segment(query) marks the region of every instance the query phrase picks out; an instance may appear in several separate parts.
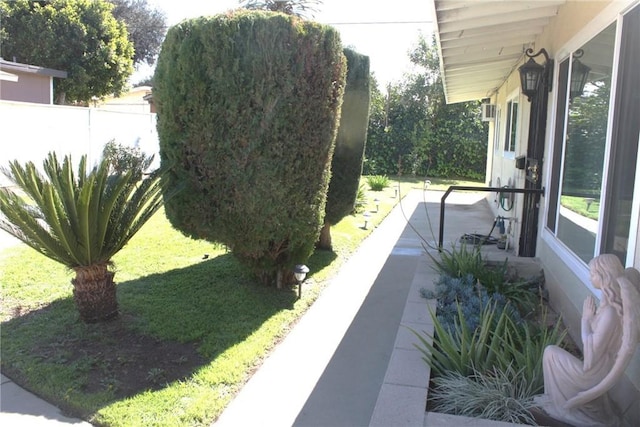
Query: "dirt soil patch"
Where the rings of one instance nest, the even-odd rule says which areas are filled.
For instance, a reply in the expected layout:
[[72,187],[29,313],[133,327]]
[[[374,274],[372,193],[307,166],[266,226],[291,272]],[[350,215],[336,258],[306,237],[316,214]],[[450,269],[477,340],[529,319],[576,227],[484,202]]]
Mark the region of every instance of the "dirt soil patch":
[[[90,394],[111,390],[117,400],[131,396],[145,390],[156,390],[164,388],[165,384],[190,377],[196,369],[208,362],[197,351],[197,343],[182,343],[174,341],[160,340],[150,336],[141,334],[126,327],[131,321],[126,315],[112,321],[102,323],[83,338],[59,337],[54,341],[43,342],[31,349],[31,354],[48,362],[75,366],[86,374],[86,378],[81,387],[82,391]],[[11,377],[11,371],[6,373]]]

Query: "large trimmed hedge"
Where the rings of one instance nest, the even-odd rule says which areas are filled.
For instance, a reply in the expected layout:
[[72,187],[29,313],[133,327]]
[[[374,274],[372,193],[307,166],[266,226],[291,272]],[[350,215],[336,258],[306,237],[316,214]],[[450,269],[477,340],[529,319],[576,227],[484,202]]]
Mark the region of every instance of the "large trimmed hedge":
[[154,99],[158,108],[158,129],[162,164],[173,164],[173,172],[167,176],[171,186],[182,185],[186,189],[166,204],[167,217],[175,227],[190,236],[224,243],[266,283],[283,282],[294,264],[306,261],[312,252],[323,220],[330,167],[343,92],[346,66],[338,33],[333,28],[294,17],[270,12],[238,10],[221,15],[185,21],[170,29],[163,44],[155,75]]
[[336,224],[346,216],[353,212],[361,174],[369,120],[370,94],[370,66],[369,57],[358,53],[351,49],[345,47],[344,52],[347,62],[347,73],[345,90],[340,121],[331,168],[331,177],[327,197],[325,223],[320,236],[319,247],[326,249],[331,249],[331,241],[330,226]]

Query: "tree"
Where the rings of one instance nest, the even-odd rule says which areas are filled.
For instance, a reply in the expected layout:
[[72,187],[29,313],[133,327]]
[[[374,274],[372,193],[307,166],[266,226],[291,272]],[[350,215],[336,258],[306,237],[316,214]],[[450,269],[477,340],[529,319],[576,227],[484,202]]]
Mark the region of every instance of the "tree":
[[112,12],[116,19],[125,23],[127,27],[129,39],[133,44],[134,48],[134,55],[133,60],[136,65],[145,62],[150,65],[154,63],[160,49],[165,34],[167,29],[166,16],[161,10],[155,9],[149,6],[147,0],[108,0],[115,6]]
[[74,270],[76,276],[72,280],[74,301],[83,321],[89,323],[105,321],[116,317],[118,313],[114,272],[110,271],[111,259],[162,205],[162,190],[158,173],[140,182],[133,172],[114,175],[109,175],[110,163],[105,159],[87,174],[86,156],[82,157],[78,166],[78,173],[74,175],[71,158],[67,155],[61,165],[54,153],[50,153],[43,165],[46,178],[41,175],[31,161],[22,166],[17,161],[11,162],[8,169],[3,168],[2,172],[22,190],[27,199],[7,189],[0,190],[0,211],[6,219],[0,219],[0,228],[9,233],[42,254]]
[[424,87],[423,99],[427,108],[426,112],[427,120],[425,124],[426,131],[412,152],[414,160],[414,173],[425,176],[438,177],[484,179],[485,172],[488,125],[480,121],[480,103],[475,101],[447,104],[444,95],[444,87],[441,76],[435,37],[429,42],[421,36],[416,47],[410,56],[412,62],[421,69],[417,87]]
[[18,0],[14,2],[0,2],[0,20],[3,26],[0,42],[0,52],[4,58],[14,58],[20,62],[66,71],[69,78],[56,80],[54,87],[56,103],[75,102],[89,102],[93,96],[101,97],[122,92],[133,69],[133,44],[128,40],[126,26],[114,18],[111,12],[113,5],[103,0],[53,0],[46,2],[30,2],[26,0]]
[[240,0],[239,3],[245,8],[253,10],[267,10],[275,12],[279,12],[291,15],[295,15],[303,18],[309,15],[309,17],[313,17],[313,13],[317,12],[316,6],[322,5],[322,0],[267,0],[263,1],[259,0]]
[[328,189],[324,223],[320,236],[318,247],[324,249],[332,249],[330,227],[336,224],[353,211],[359,186],[367,134],[370,99],[370,84],[369,57],[358,53],[351,49],[345,47],[344,52],[347,62],[347,75],[340,120],[331,167],[331,178]]
[[154,99],[157,107],[161,162],[175,162],[175,166],[167,176],[168,185],[184,184],[185,190],[166,204],[167,215],[173,226],[189,236],[223,243],[265,284],[287,284],[293,264],[304,263],[312,252],[322,225],[334,143],[342,99],[346,66],[338,33],[333,28],[291,16],[263,11],[236,10],[222,15],[185,21],[169,30],[159,57],[155,77]]
[[478,102],[446,104],[438,57],[434,39],[429,43],[421,36],[417,45],[410,55],[410,59],[419,71],[406,75],[402,82],[388,86],[386,98],[374,90],[364,173],[373,174],[401,174],[406,173],[437,177],[463,177],[482,180],[485,172],[486,148],[488,127],[480,121],[480,107]]
[[[388,116],[389,96],[385,96],[378,87],[377,81],[373,72],[370,79],[371,95],[369,121],[365,151],[365,157],[363,165],[363,173],[366,175],[379,175],[392,174],[391,170],[394,169],[394,163],[391,152],[386,148],[391,145],[388,131]],[[391,89],[389,85],[389,94]]]

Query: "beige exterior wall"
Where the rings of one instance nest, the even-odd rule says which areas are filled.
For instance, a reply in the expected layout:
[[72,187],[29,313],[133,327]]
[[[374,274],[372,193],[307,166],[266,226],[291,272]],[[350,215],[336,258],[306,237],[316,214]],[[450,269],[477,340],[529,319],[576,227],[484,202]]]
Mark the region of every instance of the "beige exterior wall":
[[[491,172],[488,176],[493,187],[509,185],[516,188],[524,188],[525,172],[515,168],[515,157],[526,154],[529,125],[528,121],[530,105],[526,97],[520,93],[520,81],[517,72],[512,74],[505,83],[491,99],[491,103],[496,104],[498,117],[490,124],[490,138],[488,146],[488,156]],[[508,235],[508,247],[512,249],[513,253],[518,253],[518,245],[520,234],[521,215],[523,195],[514,195],[513,209],[506,211],[497,203],[495,194],[488,194],[487,199],[495,215],[511,218],[511,231]],[[508,100],[516,100],[518,104],[518,126],[515,151],[513,154],[504,152],[504,148],[506,133],[506,108]]]
[[[589,295],[595,293],[590,283],[587,269],[581,262],[571,256],[550,234],[545,232],[546,216],[546,197],[541,197],[537,254],[543,266],[552,305],[563,317],[573,339],[580,345],[580,321],[583,301]],[[558,14],[535,43],[534,51],[544,47],[552,58],[556,60],[556,74],[558,59],[565,59],[571,51],[576,49],[616,19],[617,14],[634,4],[633,0],[617,1],[570,1],[561,7]],[[640,351],[637,352],[626,372],[626,377],[611,393],[631,424],[640,420]],[[498,176],[504,186],[508,177],[515,179],[515,185],[522,188],[524,184],[524,171],[515,169],[515,161],[503,157],[501,150],[494,151],[495,139],[490,139],[488,153],[490,175],[486,180],[494,185]],[[504,134],[505,130],[504,111],[508,96],[520,85],[517,67],[491,100],[501,109],[503,117],[500,121],[500,129],[495,129],[497,120],[491,124],[490,138],[498,131],[500,144],[504,144]],[[529,104],[526,97],[520,96],[520,134],[516,148],[516,156],[526,153],[528,132]],[[551,154],[555,92],[551,92],[545,148],[545,164],[543,168],[543,186],[549,187],[546,180],[550,172],[547,166],[550,162]],[[495,195],[488,195],[488,199],[496,215],[509,216],[493,203]],[[637,240],[634,267],[640,269],[640,235]],[[521,218],[521,197],[516,197],[515,213]],[[520,224],[518,220],[515,233],[511,238],[517,245]],[[636,186],[636,198],[640,197],[640,188]]]
[[28,73],[24,73],[17,71],[10,72],[18,76],[18,82],[0,80],[0,100],[28,102],[46,104],[52,104],[52,94],[51,77],[43,75]]

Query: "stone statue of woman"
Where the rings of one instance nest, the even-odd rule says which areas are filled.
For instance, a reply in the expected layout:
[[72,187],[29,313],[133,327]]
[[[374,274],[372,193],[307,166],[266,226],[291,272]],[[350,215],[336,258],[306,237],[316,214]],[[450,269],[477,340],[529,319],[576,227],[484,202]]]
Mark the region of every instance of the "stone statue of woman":
[[543,356],[543,368],[545,395],[537,400],[543,410],[550,416],[565,423],[580,427],[599,426],[617,426],[620,422],[619,417],[607,393],[616,383],[623,374],[640,340],[640,275],[637,270],[631,269],[624,270],[616,255],[604,254],[595,258],[589,263],[591,280],[594,286],[602,291],[602,297],[597,308],[594,297],[590,296],[584,301],[581,325],[581,335],[583,346],[584,362],[557,346],[547,346]]

